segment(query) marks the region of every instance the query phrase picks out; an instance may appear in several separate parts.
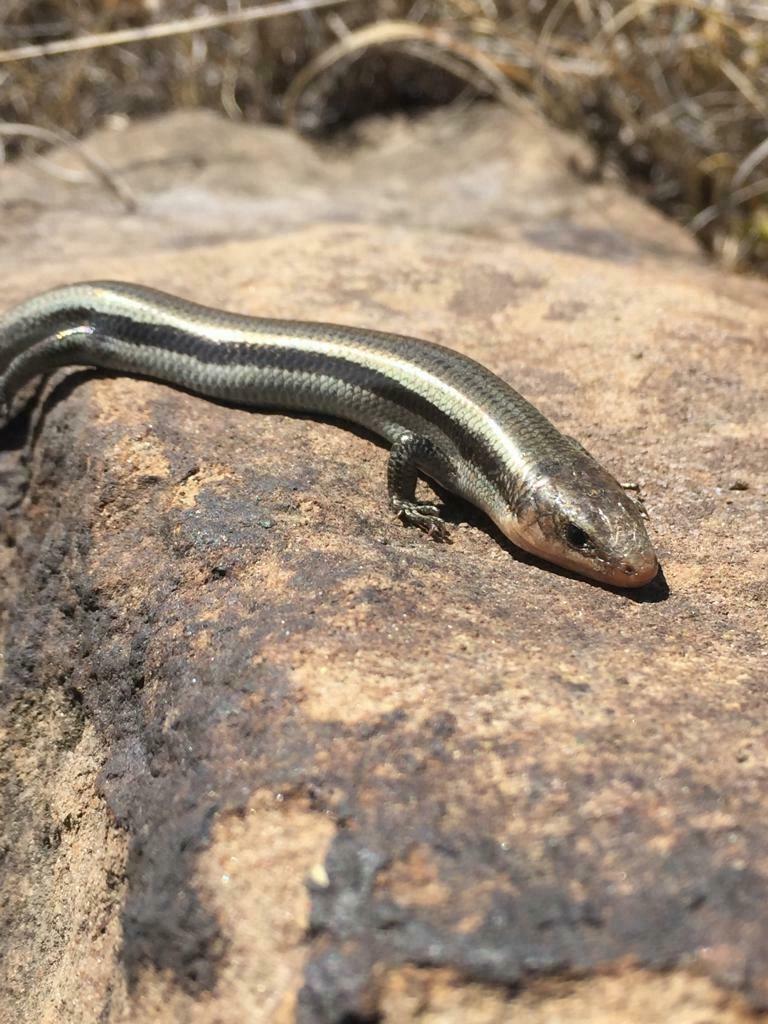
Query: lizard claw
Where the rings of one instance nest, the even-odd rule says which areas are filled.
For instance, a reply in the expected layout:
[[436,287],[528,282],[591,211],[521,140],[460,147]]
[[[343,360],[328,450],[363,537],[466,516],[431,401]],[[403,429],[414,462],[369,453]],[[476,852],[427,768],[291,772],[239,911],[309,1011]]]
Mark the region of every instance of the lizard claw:
[[416,526],[424,531],[427,535],[440,542],[450,542],[450,532],[447,525],[440,516],[436,506],[426,503],[412,502],[394,499],[393,506],[397,515],[407,524]]

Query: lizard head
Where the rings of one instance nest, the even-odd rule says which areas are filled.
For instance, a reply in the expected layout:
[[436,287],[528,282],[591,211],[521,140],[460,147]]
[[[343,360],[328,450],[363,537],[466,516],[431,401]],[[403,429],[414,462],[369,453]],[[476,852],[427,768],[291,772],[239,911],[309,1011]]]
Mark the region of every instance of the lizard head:
[[649,583],[657,574],[659,565],[639,507],[626,493],[619,483],[587,453],[579,448],[566,459],[537,469],[507,504],[507,509],[497,520],[499,527],[511,541],[525,550],[557,565],[609,585],[621,587],[638,587]]

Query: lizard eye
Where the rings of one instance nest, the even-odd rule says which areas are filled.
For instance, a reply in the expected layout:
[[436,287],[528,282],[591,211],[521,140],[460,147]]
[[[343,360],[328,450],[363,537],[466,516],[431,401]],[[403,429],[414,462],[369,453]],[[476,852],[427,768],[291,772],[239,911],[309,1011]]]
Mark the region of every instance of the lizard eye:
[[589,550],[594,546],[588,534],[574,523],[567,523],[564,532],[565,539],[569,546],[581,550]]

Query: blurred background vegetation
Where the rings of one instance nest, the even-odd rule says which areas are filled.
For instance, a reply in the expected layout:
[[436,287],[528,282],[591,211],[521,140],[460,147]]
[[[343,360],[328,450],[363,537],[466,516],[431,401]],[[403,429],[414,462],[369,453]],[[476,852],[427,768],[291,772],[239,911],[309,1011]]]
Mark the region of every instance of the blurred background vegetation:
[[691,228],[709,251],[731,268],[768,270],[768,3],[689,0],[279,0],[268,10],[249,0],[1,0],[0,41],[0,152],[5,160],[42,147],[43,142],[23,125],[79,136],[115,118],[139,118],[180,107],[207,106],[231,118],[287,122],[300,131],[325,136],[351,130],[359,117],[398,110],[414,113],[437,105],[487,98],[511,104],[524,97],[557,124],[588,137],[595,151],[594,174],[618,173],[653,203]]

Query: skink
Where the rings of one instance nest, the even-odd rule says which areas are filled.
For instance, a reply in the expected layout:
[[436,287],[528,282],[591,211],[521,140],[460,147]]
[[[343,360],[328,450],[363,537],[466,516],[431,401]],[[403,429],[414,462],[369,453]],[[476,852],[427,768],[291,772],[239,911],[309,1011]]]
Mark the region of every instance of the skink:
[[252,317],[219,311],[140,286],[114,282],[91,282],[62,287],[28,300],[0,318],[0,418],[8,418],[13,397],[28,379],[62,365],[86,365],[150,377],[210,397],[253,406],[329,415],[361,425],[389,441],[388,488],[391,507],[402,519],[444,539],[448,531],[435,506],[417,500],[415,489],[419,472],[482,509],[515,545],[560,566],[611,585],[637,588],[653,579],[659,566],[639,508],[614,478],[576,441],[565,435],[507,383],[475,361],[448,348],[421,340],[372,330],[328,324]]

